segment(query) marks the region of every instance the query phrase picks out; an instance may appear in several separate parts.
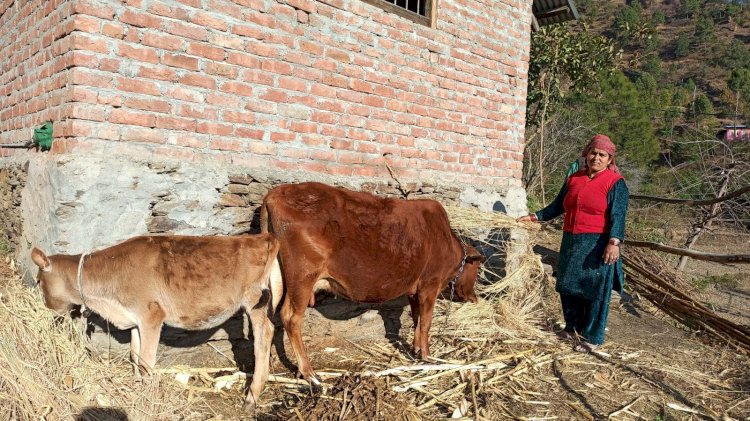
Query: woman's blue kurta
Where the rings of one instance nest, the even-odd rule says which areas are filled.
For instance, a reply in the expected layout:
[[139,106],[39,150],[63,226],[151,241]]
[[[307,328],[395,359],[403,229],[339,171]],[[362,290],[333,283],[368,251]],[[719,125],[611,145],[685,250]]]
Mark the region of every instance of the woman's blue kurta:
[[[610,238],[624,239],[625,218],[627,210],[629,193],[625,181],[621,179],[614,184],[608,193],[607,202],[611,225],[610,232],[602,234],[573,234],[569,232],[564,232],[560,248],[556,287],[556,291],[561,294],[579,297],[593,301],[608,301],[612,290],[621,292],[624,281],[621,257],[612,265],[605,264],[603,258],[604,252]],[[567,181],[561,189],[554,202],[535,214],[540,221],[548,221],[564,213],[563,203],[567,192]]]

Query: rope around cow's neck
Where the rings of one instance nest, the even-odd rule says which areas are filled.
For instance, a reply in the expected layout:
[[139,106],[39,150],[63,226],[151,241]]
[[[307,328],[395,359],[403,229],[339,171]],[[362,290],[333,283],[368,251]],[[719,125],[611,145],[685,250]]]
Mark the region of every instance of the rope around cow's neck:
[[462,247],[463,251],[463,257],[458,271],[455,275],[450,282],[450,298],[448,307],[448,311],[446,312],[445,319],[440,331],[441,336],[447,324],[448,318],[452,308],[452,302],[454,294],[455,284],[462,273],[464,269],[467,258],[467,249],[465,244],[459,237],[459,241]]
[[77,275],[77,284],[82,304],[81,312],[83,316],[87,318],[90,316],[91,312],[90,308],[87,306],[83,291],[83,284],[82,280],[83,276],[83,268],[84,260],[88,253],[82,253],[79,261]]

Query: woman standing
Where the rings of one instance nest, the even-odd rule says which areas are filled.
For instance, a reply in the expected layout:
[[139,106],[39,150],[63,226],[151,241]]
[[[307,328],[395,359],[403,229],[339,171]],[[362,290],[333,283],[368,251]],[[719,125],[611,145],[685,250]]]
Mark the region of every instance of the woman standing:
[[564,213],[563,237],[560,248],[556,291],[560,294],[565,324],[564,337],[578,336],[583,340],[573,348],[580,352],[592,352],[604,342],[611,290],[622,292],[623,274],[619,247],[624,238],[624,230],[629,194],[627,187],[615,164],[615,146],[608,136],[596,134],[584,149],[582,155],[585,159],[585,166],[569,176],[553,203],[538,212],[519,218],[518,222],[535,221],[548,221]]

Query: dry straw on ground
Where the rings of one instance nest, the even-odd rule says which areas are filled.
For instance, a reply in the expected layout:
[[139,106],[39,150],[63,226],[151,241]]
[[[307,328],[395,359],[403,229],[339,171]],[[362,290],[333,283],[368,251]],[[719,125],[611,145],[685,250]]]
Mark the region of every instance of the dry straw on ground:
[[80,328],[68,317],[58,319],[45,307],[39,290],[24,287],[18,276],[5,276],[0,281],[0,340],[0,419],[17,420],[102,420],[157,420],[190,419],[191,413],[207,410],[200,397],[189,398],[188,393],[170,380],[164,382],[158,377],[144,377],[141,381],[136,377],[130,364],[121,360],[104,361],[89,355],[85,337]]

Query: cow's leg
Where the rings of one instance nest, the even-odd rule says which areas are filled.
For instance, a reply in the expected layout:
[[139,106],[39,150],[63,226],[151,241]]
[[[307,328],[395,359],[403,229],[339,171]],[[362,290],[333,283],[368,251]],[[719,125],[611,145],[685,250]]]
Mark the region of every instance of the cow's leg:
[[413,350],[415,354],[419,354],[421,345],[420,340],[420,329],[419,325],[420,317],[420,305],[418,296],[419,295],[416,294],[408,296],[414,328]]
[[155,366],[156,356],[161,330],[166,314],[159,304],[151,301],[148,305],[144,315],[138,326],[140,334],[140,340],[141,344],[139,356],[139,360],[140,364],[149,374]]
[[420,307],[419,338],[420,342],[421,358],[428,361],[430,357],[429,344],[429,331],[431,326],[434,308],[438,293],[431,291],[426,292],[418,292],[418,295]]
[[131,329],[131,335],[130,352],[131,360],[134,364],[135,369],[135,373],[138,374],[139,358],[141,351],[141,343],[139,330],[136,326]]
[[[281,310],[281,316],[283,325],[292,346],[297,359],[299,371],[304,378],[317,384],[321,383],[312,369],[312,368],[301,338],[301,329],[305,314],[306,307],[309,301],[309,295],[297,294],[298,295],[287,296]],[[308,292],[312,294],[311,288]]]
[[252,326],[254,346],[255,364],[253,377],[251,385],[245,400],[245,404],[248,410],[254,408],[258,401],[259,397],[268,378],[270,354],[274,330],[274,326],[270,318],[271,311],[269,302],[268,306],[252,309],[248,313]]

